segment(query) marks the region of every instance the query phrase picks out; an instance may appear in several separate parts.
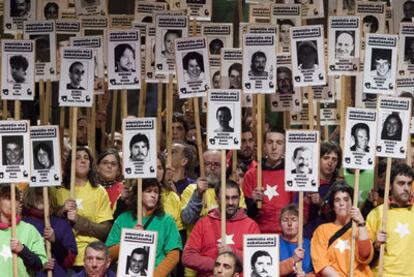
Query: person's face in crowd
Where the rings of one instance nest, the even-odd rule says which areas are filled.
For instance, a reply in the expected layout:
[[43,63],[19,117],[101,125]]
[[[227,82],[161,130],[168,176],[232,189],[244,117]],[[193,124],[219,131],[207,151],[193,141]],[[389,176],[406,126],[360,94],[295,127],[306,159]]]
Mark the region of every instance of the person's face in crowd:
[[79,121],[78,119],[77,137],[77,141],[79,145],[87,145],[88,143],[88,131],[87,120],[85,119],[80,119]]
[[322,177],[326,178],[330,178],[333,174],[335,171],[338,164],[338,155],[334,152],[329,152],[331,153],[325,153],[321,158],[320,163],[320,167],[321,179]]
[[120,173],[120,166],[114,154],[108,154],[102,159],[98,165],[97,169],[100,176],[104,181],[112,181],[116,179],[116,178]]
[[213,87],[214,89],[218,89],[220,88],[221,78],[220,74],[216,74],[218,75],[214,75],[213,78]]
[[228,126],[229,124],[230,119],[230,115],[227,111],[223,110],[221,110],[217,112],[217,120],[220,126]]
[[140,254],[134,253],[131,258],[130,263],[130,271],[133,273],[137,274],[141,272],[144,268],[145,262],[145,256],[142,254]]
[[224,254],[219,256],[215,262],[214,268],[213,271],[213,276],[216,277],[238,277],[240,273],[235,273],[235,263],[234,258],[226,254]]
[[204,154],[205,168],[205,172],[207,180],[209,184],[216,184],[220,182],[221,174],[221,163],[220,156],[219,152],[213,151],[209,151]]
[[252,132],[248,131],[249,132],[245,132],[241,133],[241,146],[239,152],[238,150],[238,155],[245,159],[250,158],[252,158],[255,144],[254,137]]
[[295,237],[298,233],[298,228],[299,224],[298,220],[298,216],[289,212],[285,212],[281,217],[281,227],[283,235],[287,237],[291,238]]
[[55,6],[51,5],[53,6],[49,6],[47,10],[45,12],[45,18],[48,19],[57,19],[58,17],[58,11]]
[[162,182],[163,180],[164,173],[164,169],[162,165],[162,163],[160,159],[157,159],[157,177],[156,177],[158,181],[158,182]]
[[352,52],[354,48],[354,45],[353,38],[350,34],[346,33],[341,33],[338,37],[336,42],[335,49],[336,58],[347,58],[352,57]]
[[178,143],[174,143],[172,146],[171,152],[172,158],[172,165],[175,170],[176,170],[186,165],[183,163],[185,162],[184,158],[185,159],[183,151],[184,151],[184,146]]
[[264,72],[265,71],[266,61],[266,57],[260,56],[256,56],[254,60],[253,61],[253,69],[255,73],[260,74]]
[[397,203],[397,204],[401,206],[406,204],[409,200],[410,199],[411,191],[412,178],[407,176],[401,175],[397,175],[394,179],[394,180],[391,186],[391,193],[393,201]]
[[6,156],[9,163],[10,164],[19,164],[22,157],[23,152],[21,146],[15,143],[11,142],[6,145]]
[[305,44],[305,46],[301,48],[301,51],[297,54],[299,55],[299,59],[302,63],[302,68],[305,69],[309,69],[313,68],[315,64],[316,54],[315,49],[314,49],[310,46],[306,46]]
[[283,157],[285,150],[285,138],[284,134],[273,132],[269,132],[271,133],[267,133],[265,141],[265,147],[264,145],[266,156],[267,154],[267,161],[272,162],[270,163],[275,164],[279,162]]
[[127,48],[126,48],[120,58],[119,64],[123,72],[124,71],[131,71],[135,70],[135,60],[134,53],[131,49]]
[[188,64],[188,68],[187,72],[191,80],[192,79],[196,79],[200,76],[201,72],[201,68],[196,59],[189,59]]
[[184,126],[181,122],[173,122],[172,125],[172,139],[175,140],[185,140],[186,134]]
[[96,250],[88,246],[85,252],[84,262],[84,266],[86,274],[86,276],[91,277],[102,277],[106,276],[106,273],[110,265],[110,260],[106,255],[104,251]]
[[82,81],[83,77],[85,73],[84,68],[84,66],[80,64],[76,64],[72,69],[73,70],[69,73],[70,81],[71,79],[71,84],[76,87],[79,86]]
[[132,156],[134,160],[140,161],[144,161],[148,154],[148,145],[143,141],[139,141],[132,145],[131,152],[131,156]]
[[333,208],[337,218],[345,218],[349,216],[352,205],[352,201],[350,195],[346,192],[339,191],[335,193],[334,199]]
[[283,71],[282,71],[277,74],[277,87],[280,94],[291,94],[293,89],[292,78],[292,77],[291,73]]
[[159,188],[156,186],[150,186],[143,190],[142,199],[142,203],[146,210],[153,210],[156,206],[158,202],[160,193]]
[[387,136],[391,137],[396,135],[398,130],[399,126],[398,120],[395,118],[390,118],[387,123],[385,127],[386,128],[386,132]]
[[386,76],[390,69],[390,62],[386,59],[376,59],[375,62],[376,71],[379,76],[384,77]]
[[16,8],[17,17],[18,16],[22,16],[26,15],[29,10],[29,4],[25,1],[27,0],[15,0]]
[[307,150],[303,151],[298,151],[295,159],[294,160],[295,166],[296,164],[296,169],[297,173],[308,173],[311,161],[311,154],[310,150]]
[[174,39],[178,38],[178,35],[174,33],[168,33],[165,37],[164,45],[165,47],[165,52],[169,54],[173,54],[174,52]]
[[285,45],[289,45],[290,39],[290,29],[291,25],[287,24],[282,24],[284,25],[280,25],[280,41]]
[[235,69],[231,70],[229,77],[229,83],[231,88],[236,89],[240,89],[241,87],[241,79],[240,72],[237,70],[233,70]]
[[37,159],[41,165],[45,168],[49,168],[50,166],[50,158],[48,152],[47,153],[44,149],[40,148],[37,153]]
[[34,207],[39,210],[43,210],[44,208],[43,192],[42,188],[36,188],[36,196],[35,200]]
[[404,7],[404,12],[403,10],[405,17],[410,18],[414,17],[414,3],[410,3],[410,2],[406,4],[402,7]]
[[265,277],[269,277],[270,275],[272,264],[271,257],[267,256],[261,256],[259,257],[258,257],[255,263],[253,268],[253,272],[257,275],[255,276]]
[[189,130],[186,135],[186,140],[189,142],[195,142],[196,140],[197,132],[196,134],[196,130],[195,128],[193,129],[189,129]]
[[[225,195],[226,201],[226,208],[225,206],[226,212],[226,218],[232,218],[237,212],[239,208],[240,196],[237,188],[231,188],[227,187],[226,190],[226,197]],[[219,204],[220,209],[221,208],[219,199],[217,199]]]
[[[0,222],[8,222],[11,218],[12,214],[11,205],[11,200],[10,196],[0,196]],[[20,201],[16,201],[16,206],[20,205]]]
[[357,147],[361,149],[365,149],[368,144],[368,135],[366,130],[364,129],[357,129],[355,135],[356,133],[356,141]]
[[76,176],[80,178],[86,178],[90,170],[90,161],[88,153],[85,151],[81,150],[76,152],[76,163],[75,161],[76,169]]
[[11,73],[12,77],[16,83],[21,83],[25,81],[26,77],[26,72],[22,67],[18,68],[14,66],[11,66]]

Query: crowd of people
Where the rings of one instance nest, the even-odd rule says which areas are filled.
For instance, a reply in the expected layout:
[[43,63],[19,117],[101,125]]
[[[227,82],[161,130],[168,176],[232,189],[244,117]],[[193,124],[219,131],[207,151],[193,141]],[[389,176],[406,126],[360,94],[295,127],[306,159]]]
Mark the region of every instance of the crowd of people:
[[[349,276],[351,251],[352,221],[357,225],[353,276],[375,276],[378,269],[378,255],[381,245],[385,245],[384,276],[413,276],[414,270],[410,257],[410,249],[414,242],[414,219],[411,198],[411,188],[414,174],[412,168],[399,160],[393,163],[390,175],[390,199],[384,200],[385,168],[384,160],[379,161],[375,184],[365,198],[353,199],[353,188],[341,177],[341,148],[334,142],[327,141],[321,142],[319,167],[320,185],[318,192],[304,193],[304,238],[302,247],[298,247],[299,214],[297,194],[285,190],[285,130],[268,127],[263,135],[262,187],[257,187],[257,168],[255,134],[247,122],[243,122],[240,150],[227,152],[227,167],[225,189],[225,206],[221,206],[221,152],[216,150],[205,150],[202,157],[205,165],[205,174],[200,178],[196,146],[189,135],[189,124],[184,116],[177,114],[173,118],[173,141],[170,153],[166,150],[159,154],[157,160],[157,178],[143,179],[142,198],[143,221],[141,225],[137,224],[137,187],[135,181],[124,179],[122,175],[122,148],[108,148],[97,152],[96,163],[91,150],[85,145],[87,133],[79,132],[75,164],[75,176],[70,176],[71,150],[64,157],[63,181],[61,186],[48,188],[50,203],[50,226],[46,225],[44,219],[44,196],[42,188],[19,186],[15,200],[18,208],[16,238],[11,236],[11,191],[9,185],[0,186],[0,267],[7,276],[12,276],[12,255],[17,254],[18,276],[46,276],[47,270],[51,270],[54,276],[115,276],[120,252],[122,228],[154,231],[158,233],[154,272],[148,272],[148,254],[143,248],[137,248],[129,255],[128,274],[134,276],[241,276],[244,268],[254,276],[269,276],[276,264],[266,251],[257,251],[249,264],[243,264],[243,236],[247,234],[280,234],[279,272],[281,276]],[[386,231],[382,229],[383,201],[390,201]],[[226,213],[226,242],[221,241],[221,210]],[[75,198],[70,197],[71,178],[75,178]],[[51,257],[46,256],[45,240],[51,243]],[[237,166],[232,166],[234,152],[237,156]],[[171,165],[166,164],[167,155],[171,155]],[[353,201],[359,201],[359,208],[353,208]],[[299,151],[297,157],[305,155]]]

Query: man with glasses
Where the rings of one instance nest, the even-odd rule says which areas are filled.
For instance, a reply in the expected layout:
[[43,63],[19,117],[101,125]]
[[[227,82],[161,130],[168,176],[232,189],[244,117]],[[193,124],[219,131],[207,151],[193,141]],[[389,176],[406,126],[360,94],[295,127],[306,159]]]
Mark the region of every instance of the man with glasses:
[[86,90],[81,85],[82,80],[85,73],[84,66],[81,62],[73,62],[69,68],[69,74],[70,82],[66,86],[67,89],[74,90]]

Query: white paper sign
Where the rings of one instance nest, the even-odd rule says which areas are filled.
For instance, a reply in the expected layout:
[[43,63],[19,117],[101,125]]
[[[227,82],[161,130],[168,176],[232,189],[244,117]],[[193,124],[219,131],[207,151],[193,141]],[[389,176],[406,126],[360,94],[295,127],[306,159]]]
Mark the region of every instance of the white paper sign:
[[286,134],[286,144],[285,167],[285,191],[318,191],[319,183],[319,131],[297,130],[289,130]]
[[399,97],[389,97],[380,95],[378,99],[378,110],[377,133],[377,146],[376,148],[377,156],[399,158],[405,159],[407,155],[407,144],[411,112],[411,99]]
[[35,62],[34,57],[34,41],[30,40],[2,40],[2,71],[3,77],[1,83],[1,98],[4,100],[33,100],[35,92],[34,75],[34,66]]
[[[14,34],[23,30],[23,25],[25,21],[32,20],[36,20],[36,1],[34,0],[23,1],[15,0],[4,0],[4,12],[3,23],[4,33],[10,34]],[[19,5],[16,4],[19,3]]]
[[301,4],[273,4],[271,11],[271,23],[278,26],[279,30],[279,47],[278,52],[286,53],[290,53],[290,27],[301,26],[302,17],[301,16]]
[[131,119],[123,119],[122,123],[123,131],[123,150],[124,156],[123,169],[123,173],[126,179],[147,178],[156,178],[156,172],[157,157],[156,150],[156,118],[133,118]]
[[0,169],[0,183],[21,182],[30,182],[30,150],[31,152],[30,144],[29,121],[22,120],[24,121],[0,121],[0,138],[2,151]]
[[279,235],[273,234],[255,234],[247,235],[247,234],[243,236],[243,261],[244,267],[243,276],[247,277],[266,276],[271,277],[275,277],[279,276],[279,254],[280,248],[279,239]]
[[189,17],[190,15],[190,20],[205,21],[209,21],[211,20],[212,10],[212,0],[181,0],[180,7],[180,8],[184,10]]
[[53,126],[33,126],[30,128],[31,152],[31,171],[30,186],[60,186],[62,181],[60,149],[59,138],[59,126]]
[[359,108],[348,108],[347,113],[344,145],[343,166],[345,168],[360,169],[373,169],[375,164],[375,155],[376,137],[377,129],[376,131],[377,117],[376,110],[363,109]]

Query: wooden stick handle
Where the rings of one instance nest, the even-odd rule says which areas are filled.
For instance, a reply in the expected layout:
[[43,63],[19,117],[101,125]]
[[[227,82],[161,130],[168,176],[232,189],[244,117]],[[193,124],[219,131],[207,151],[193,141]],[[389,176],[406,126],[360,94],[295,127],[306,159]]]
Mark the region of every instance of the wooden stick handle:
[[160,153],[161,145],[160,141],[161,143],[162,125],[162,117],[161,112],[162,114],[162,109],[163,101],[162,103],[163,97],[163,85],[161,81],[159,81],[157,85],[157,127],[158,125],[157,132],[157,153]]
[[145,117],[146,97],[147,93],[145,78],[142,78],[141,85],[142,83],[142,88],[139,94],[138,112],[138,117]]
[[173,79],[172,75],[169,75],[169,80],[167,94],[167,100],[166,104],[167,110],[167,116],[166,114],[167,120],[166,130],[167,146],[166,144],[168,154],[167,157],[167,167],[171,167],[172,160],[172,154],[171,156],[172,148],[172,128],[173,108]]
[[128,114],[128,107],[127,96],[128,91],[126,90],[122,90],[121,93],[121,113],[122,119],[127,118]]
[[[350,266],[350,275],[348,276],[354,276],[355,258],[355,251],[356,235],[357,227],[355,222],[353,222],[352,225],[352,236],[351,245]],[[360,169],[356,169],[355,172],[354,192],[353,195],[353,206],[354,208],[358,208],[359,190]]]
[[115,134],[116,120],[118,101],[118,92],[116,89],[113,93],[112,111],[111,128],[111,140],[112,146],[115,146]]
[[140,177],[137,181],[137,224],[142,225],[143,212],[142,207],[142,180]]
[[72,148],[71,155],[71,174],[70,193],[70,198],[73,199],[75,198],[75,190],[76,170],[76,158],[77,138],[77,125],[78,111],[78,107],[71,107],[72,111],[72,119],[71,117],[72,124],[72,128],[71,133],[72,131],[71,144]]
[[205,176],[205,168],[203,156],[203,145],[201,131],[200,116],[199,105],[199,101],[197,97],[195,97],[194,99],[193,97],[194,109],[194,113],[195,119],[194,117],[196,127],[197,147],[199,159],[200,174],[200,178]]
[[[263,143],[262,130],[262,125],[263,117],[262,119],[263,99],[263,95],[259,94],[257,96],[257,120],[256,124],[257,132],[256,131],[257,139],[257,186],[258,188],[262,188],[262,156]],[[262,206],[262,201],[257,201],[257,206],[260,210]]]
[[[49,208],[49,200],[48,187],[44,186],[43,188],[43,192],[44,210],[44,217],[45,227],[49,228],[51,226],[50,224],[49,213],[50,215]],[[50,241],[46,240],[46,252],[48,259],[52,258],[51,249],[51,245]],[[49,270],[47,272],[48,277],[52,277],[52,272],[53,271]]]
[[221,190],[220,194],[221,208],[221,238],[222,244],[227,244],[226,239],[226,187],[226,152],[225,150],[221,150]]

